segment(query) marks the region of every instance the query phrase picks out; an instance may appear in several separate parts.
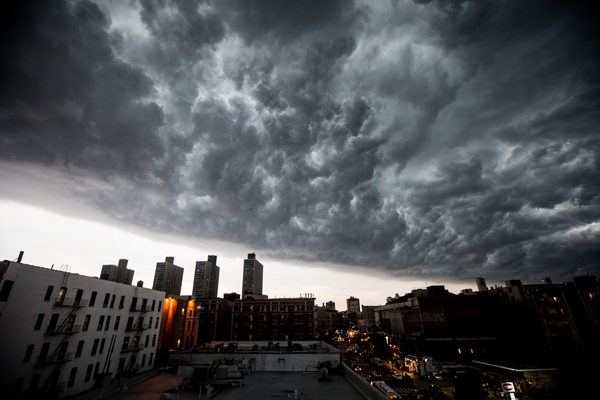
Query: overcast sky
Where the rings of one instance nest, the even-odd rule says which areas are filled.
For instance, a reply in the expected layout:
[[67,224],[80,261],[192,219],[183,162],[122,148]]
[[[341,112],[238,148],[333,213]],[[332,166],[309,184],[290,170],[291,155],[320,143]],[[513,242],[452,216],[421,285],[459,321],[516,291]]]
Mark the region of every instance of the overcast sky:
[[255,251],[271,273],[265,280],[265,293],[290,296],[315,292],[318,302],[362,295],[366,303],[383,303],[388,295],[435,283],[471,287],[477,275],[497,284],[511,278],[535,283],[547,276],[562,282],[587,272],[600,276],[600,12],[592,1],[426,1],[170,1],[166,0],[62,1],[4,1],[0,15],[0,173],[1,259],[15,259],[19,250],[26,250],[25,263],[71,265],[74,272],[99,275],[100,266],[127,257],[138,278],[151,283],[155,263],[170,254],[186,268],[184,291],[191,288],[193,262],[216,253],[222,267],[220,292],[241,291],[241,264],[247,253]]

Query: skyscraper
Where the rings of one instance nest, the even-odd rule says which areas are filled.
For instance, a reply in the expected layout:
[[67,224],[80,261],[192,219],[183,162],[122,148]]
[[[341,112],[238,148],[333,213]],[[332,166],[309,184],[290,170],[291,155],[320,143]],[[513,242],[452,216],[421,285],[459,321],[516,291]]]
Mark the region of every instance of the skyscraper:
[[255,295],[262,296],[263,272],[263,266],[256,258],[255,253],[249,253],[247,259],[244,260],[242,299],[251,298]]
[[347,300],[347,312],[353,312],[357,313],[360,312],[360,300],[352,296],[348,299]]
[[132,283],[134,272],[133,270],[127,269],[128,259],[120,259],[118,265],[103,265],[101,270],[100,279],[105,280],[131,285]]
[[174,265],[174,257],[166,257],[164,262],[157,262],[156,267],[153,285],[153,290],[165,291],[167,297],[169,295],[180,295],[181,291],[182,281],[184,269],[178,266]]
[[208,261],[196,261],[195,273],[192,292],[192,296],[204,298],[217,298],[220,269],[217,265],[217,255],[208,255]]

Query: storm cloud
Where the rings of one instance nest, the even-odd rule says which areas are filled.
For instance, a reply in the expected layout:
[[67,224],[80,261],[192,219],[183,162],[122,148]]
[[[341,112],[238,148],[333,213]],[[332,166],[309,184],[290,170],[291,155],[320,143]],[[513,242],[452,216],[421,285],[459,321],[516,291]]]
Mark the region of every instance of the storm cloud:
[[0,157],[7,163],[33,165],[78,176],[80,185],[61,188],[117,220],[163,232],[242,244],[275,257],[349,265],[386,270],[393,277],[437,277],[539,280],[548,275],[559,281],[588,272],[600,274],[600,53],[599,10],[592,2],[534,1],[292,1],[96,1],[13,2],[4,6],[0,39]]

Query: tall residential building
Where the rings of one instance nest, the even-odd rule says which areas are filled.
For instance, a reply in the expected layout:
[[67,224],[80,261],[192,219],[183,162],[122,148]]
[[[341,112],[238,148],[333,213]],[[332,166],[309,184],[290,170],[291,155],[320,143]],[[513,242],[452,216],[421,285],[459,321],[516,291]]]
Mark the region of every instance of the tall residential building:
[[360,300],[351,296],[347,301],[347,312],[352,312],[359,313],[360,311]]
[[166,257],[164,262],[158,262],[156,266],[153,285],[153,290],[165,291],[166,296],[173,295],[180,295],[184,269],[181,267],[174,265],[174,257]]
[[476,284],[479,292],[487,292],[488,289],[487,288],[485,279],[481,277],[478,277],[474,280],[476,280]]
[[100,279],[131,285],[135,271],[127,269],[128,259],[120,259],[117,265],[103,265],[101,270]]
[[335,302],[331,301],[329,301],[325,303],[325,308],[328,310],[334,310],[336,309],[335,304]]
[[209,255],[207,261],[196,261],[195,272],[192,295],[201,298],[217,298],[220,267],[217,266],[217,255]]
[[0,280],[0,309],[2,314],[0,326],[0,356],[3,369],[0,379],[0,386],[8,399],[29,399],[68,398],[101,386],[106,382],[104,394],[109,394],[109,383],[121,376],[130,376],[152,370],[154,366],[164,293],[148,289],[85,276],[65,270],[44,268],[10,261],[1,261],[0,272],[5,271]]
[[253,298],[253,295],[262,296],[263,282],[263,266],[256,258],[255,253],[249,253],[247,259],[244,260],[242,299]]

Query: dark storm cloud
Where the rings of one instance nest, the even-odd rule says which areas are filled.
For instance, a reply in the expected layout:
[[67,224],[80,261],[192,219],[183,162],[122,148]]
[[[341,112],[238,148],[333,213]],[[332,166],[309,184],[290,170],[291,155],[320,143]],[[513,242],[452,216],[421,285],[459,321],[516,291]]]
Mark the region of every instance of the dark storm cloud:
[[5,158],[57,167],[103,182],[103,186],[83,184],[71,191],[115,218],[154,230],[241,243],[272,256],[385,269],[390,275],[470,279],[477,276],[500,281],[512,278],[538,280],[548,275],[559,281],[589,271],[599,274],[600,214],[600,63],[597,9],[584,3],[467,1],[325,2],[235,1],[201,2],[145,0],[96,4],[89,1],[14,6],[1,38],[5,56],[0,63],[0,152]]

